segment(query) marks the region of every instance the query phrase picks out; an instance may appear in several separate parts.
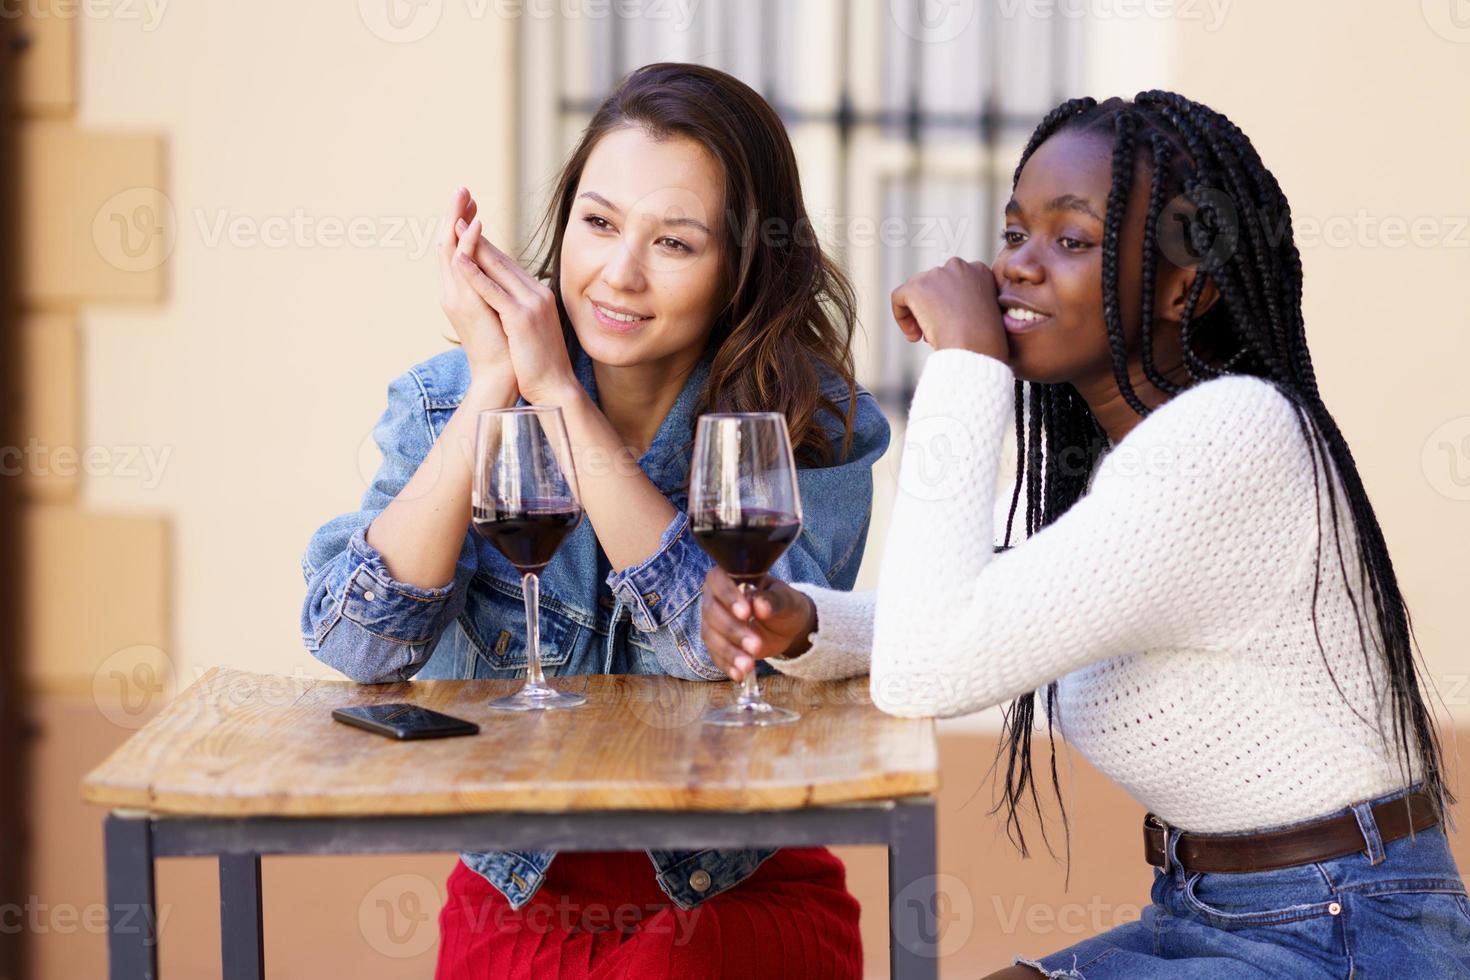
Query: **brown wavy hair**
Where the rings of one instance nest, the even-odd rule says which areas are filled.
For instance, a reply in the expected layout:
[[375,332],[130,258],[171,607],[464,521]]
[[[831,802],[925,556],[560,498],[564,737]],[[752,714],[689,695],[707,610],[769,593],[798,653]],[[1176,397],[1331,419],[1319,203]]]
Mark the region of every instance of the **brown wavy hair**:
[[[598,140],[615,130],[636,125],[656,139],[683,137],[696,141],[720,163],[725,179],[721,250],[724,303],[717,313],[706,354],[713,360],[700,411],[736,412],[779,411],[786,415],[796,456],[807,464],[830,463],[845,458],[850,450],[857,395],[852,350],[856,304],[853,288],[842,270],[823,252],[805,208],[795,156],[782,120],[758,93],[728,73],[689,63],[654,63],[632,71],[599,106],[563,168],[533,242],[540,257],[535,272],[554,292],[569,346],[577,342],[560,293],[559,270],[563,238],[583,169]],[[823,414],[831,415],[842,431],[840,453],[822,423]],[[837,392],[831,378],[841,381],[843,392]]]

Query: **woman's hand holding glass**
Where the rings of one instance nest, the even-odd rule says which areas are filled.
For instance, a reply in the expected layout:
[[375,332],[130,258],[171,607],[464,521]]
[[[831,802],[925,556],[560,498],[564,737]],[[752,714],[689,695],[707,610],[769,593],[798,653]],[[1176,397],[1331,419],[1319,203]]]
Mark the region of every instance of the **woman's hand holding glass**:
[[741,681],[760,659],[797,656],[807,649],[806,637],[817,628],[816,609],[809,597],[768,574],[749,595],[742,592],[733,577],[716,566],[706,576],[702,603],[701,632],[706,648],[717,665],[734,680]]

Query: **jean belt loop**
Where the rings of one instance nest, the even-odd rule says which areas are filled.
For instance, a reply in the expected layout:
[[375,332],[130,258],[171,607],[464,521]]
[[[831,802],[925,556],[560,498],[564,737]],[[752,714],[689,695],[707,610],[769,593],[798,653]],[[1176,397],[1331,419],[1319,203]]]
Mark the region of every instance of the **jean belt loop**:
[[1166,825],[1165,850],[1165,865],[1164,870],[1167,875],[1172,870],[1178,870],[1182,881],[1185,871],[1180,863],[1177,852],[1177,846],[1182,831],[1172,826]]
[[1372,809],[1371,800],[1350,805],[1353,813],[1366,844],[1365,850],[1372,866],[1377,866],[1385,860],[1384,845]]

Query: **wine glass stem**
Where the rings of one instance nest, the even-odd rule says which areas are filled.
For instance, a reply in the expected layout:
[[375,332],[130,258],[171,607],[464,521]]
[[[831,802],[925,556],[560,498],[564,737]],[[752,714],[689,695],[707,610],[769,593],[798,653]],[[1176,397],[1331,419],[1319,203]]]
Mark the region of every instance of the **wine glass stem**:
[[545,686],[541,664],[539,644],[539,576],[534,573],[525,573],[522,579],[527,625],[528,687],[541,688]]
[[[738,701],[743,704],[756,703],[761,702],[762,697],[757,678],[755,666],[742,677],[742,689]],[[753,596],[756,591],[755,585],[748,582],[741,582],[738,587],[753,611]]]

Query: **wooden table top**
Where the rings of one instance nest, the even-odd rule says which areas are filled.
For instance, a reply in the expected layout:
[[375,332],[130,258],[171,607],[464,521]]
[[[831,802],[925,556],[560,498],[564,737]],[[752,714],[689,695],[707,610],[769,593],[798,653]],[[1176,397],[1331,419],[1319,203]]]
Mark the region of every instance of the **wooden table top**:
[[[701,724],[705,708],[732,702],[736,685],[628,675],[553,678],[554,687],[586,693],[589,703],[577,709],[527,713],[492,711],[486,703],[519,687],[518,681],[418,681],[381,685],[258,674],[215,667],[184,691],[83,780],[82,795],[87,803],[168,814],[211,816],[329,816],[526,811],[790,809],[933,793],[937,787],[937,751],[932,720],[889,717],[871,705],[865,676],[834,682],[802,682],[781,675],[761,680],[770,701],[802,712],[796,724],[738,730]],[[407,701],[479,723],[477,736],[399,742],[333,721],[333,707]]]

